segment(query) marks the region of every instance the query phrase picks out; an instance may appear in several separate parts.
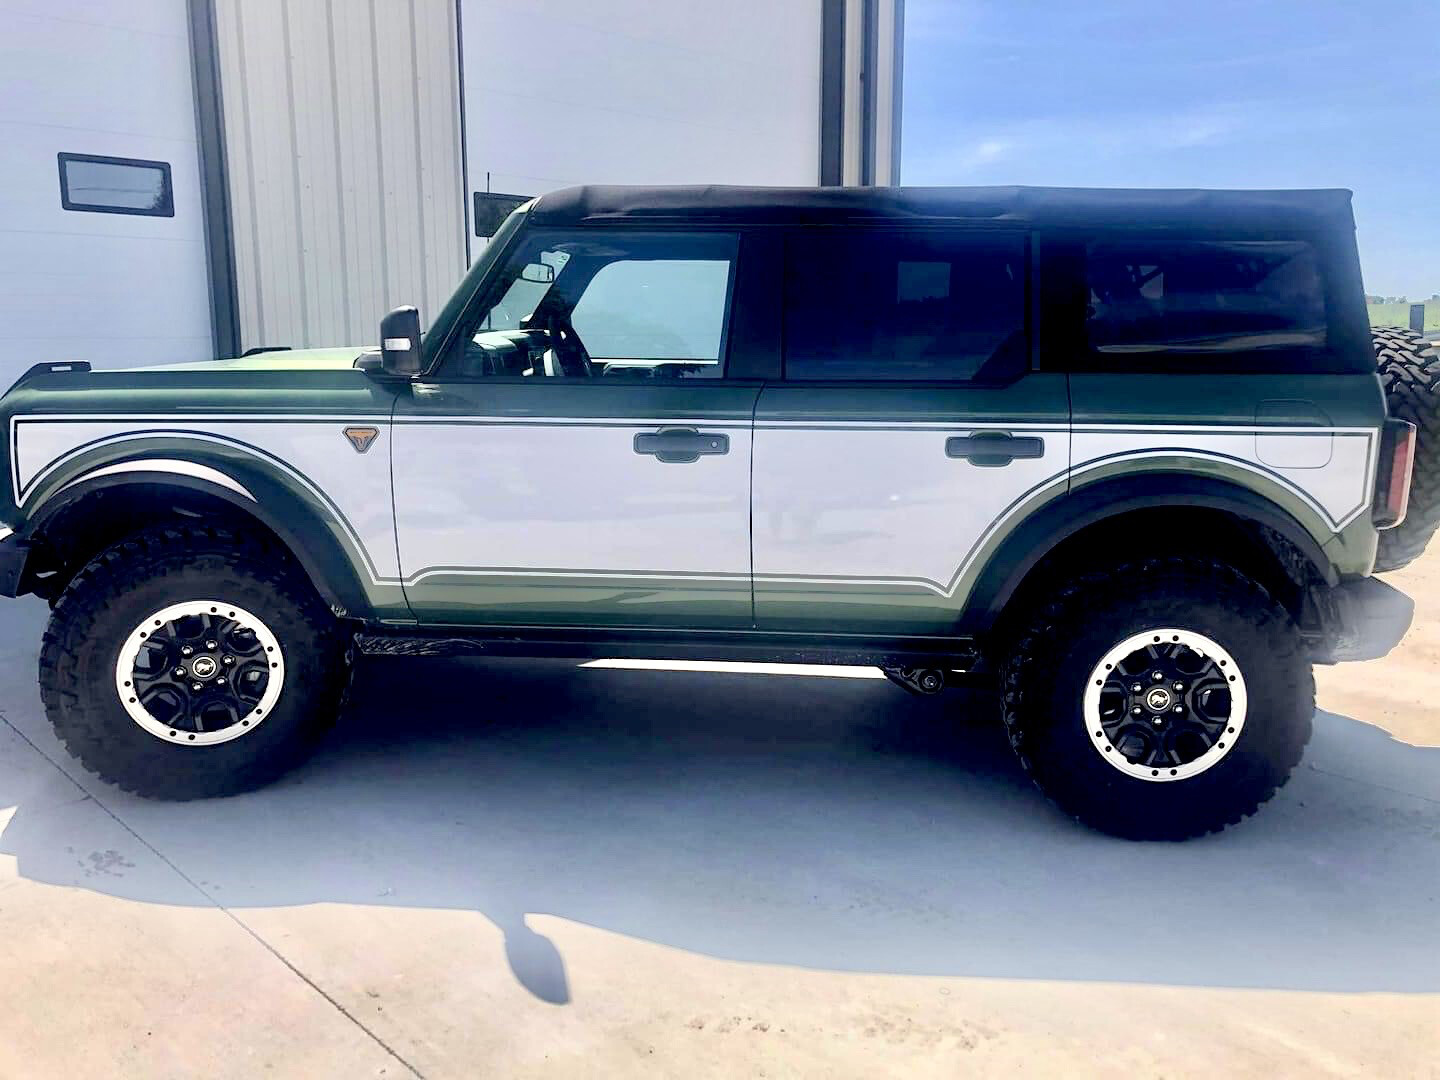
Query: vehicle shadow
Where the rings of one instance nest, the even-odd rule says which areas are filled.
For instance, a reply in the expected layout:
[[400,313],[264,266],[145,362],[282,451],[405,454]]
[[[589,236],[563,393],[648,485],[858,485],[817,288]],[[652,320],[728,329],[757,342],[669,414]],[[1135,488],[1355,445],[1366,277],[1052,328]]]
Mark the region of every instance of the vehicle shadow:
[[[1048,806],[1018,772],[983,696],[956,692],[921,701],[880,680],[582,667],[565,661],[371,661],[359,670],[353,707],[314,760],[280,784],[246,796],[184,805],[144,802],[86,780],[108,808],[208,894],[232,908],[329,902],[478,910],[502,929],[515,977],[544,1001],[568,1000],[564,963],[554,944],[525,926],[526,913],[545,913],[724,959],[845,971],[1350,991],[1439,990],[1440,750],[1412,747],[1352,719],[1321,713],[1310,755],[1284,793],[1254,820],[1218,836],[1176,845],[1117,842],[1072,824]],[[96,846],[76,831],[75,792],[56,774],[8,793],[0,771],[0,806],[17,806],[0,840],[25,877],[163,905],[204,903],[195,886],[170,873],[79,873],[76,853]],[[36,746],[81,775],[38,724],[25,723]]]

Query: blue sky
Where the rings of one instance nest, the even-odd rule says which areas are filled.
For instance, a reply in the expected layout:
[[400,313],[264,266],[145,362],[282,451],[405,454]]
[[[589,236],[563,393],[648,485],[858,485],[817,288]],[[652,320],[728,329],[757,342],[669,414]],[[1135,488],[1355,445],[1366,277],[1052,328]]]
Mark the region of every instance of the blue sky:
[[1345,187],[1353,189],[1367,292],[1423,299],[1440,292],[1440,0],[1309,0],[906,0],[901,177],[904,184],[1019,184],[1234,187]]

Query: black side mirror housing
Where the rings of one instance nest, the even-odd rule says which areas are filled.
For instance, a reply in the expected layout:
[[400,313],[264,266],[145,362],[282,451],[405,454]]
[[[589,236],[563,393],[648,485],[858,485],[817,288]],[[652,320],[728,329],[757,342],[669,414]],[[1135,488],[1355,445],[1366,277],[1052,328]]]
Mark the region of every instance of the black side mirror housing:
[[402,306],[391,311],[381,321],[380,328],[381,348],[381,369],[385,374],[410,378],[420,373],[422,364],[421,349],[421,331],[418,309],[413,306]]

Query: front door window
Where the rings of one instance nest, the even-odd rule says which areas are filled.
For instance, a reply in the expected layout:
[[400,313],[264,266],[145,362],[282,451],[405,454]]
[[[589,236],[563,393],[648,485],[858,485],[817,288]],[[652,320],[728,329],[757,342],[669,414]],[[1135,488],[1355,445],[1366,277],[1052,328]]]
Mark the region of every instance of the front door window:
[[508,257],[455,364],[444,372],[448,377],[581,378],[623,379],[718,378],[724,374],[728,312],[733,285],[737,239],[731,234],[650,234],[587,230],[583,232],[534,232]]

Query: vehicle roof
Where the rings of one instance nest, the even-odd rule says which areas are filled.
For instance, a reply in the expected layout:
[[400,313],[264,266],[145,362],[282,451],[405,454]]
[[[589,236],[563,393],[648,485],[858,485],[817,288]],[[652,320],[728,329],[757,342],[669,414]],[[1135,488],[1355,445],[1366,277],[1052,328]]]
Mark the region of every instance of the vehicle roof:
[[1249,228],[1354,228],[1349,189],[1281,190],[1126,189],[1023,187],[905,187],[577,186],[540,195],[530,210],[530,222],[540,225],[697,221],[749,224],[909,221],[956,221],[1085,228],[1096,227],[1182,228],[1239,226]]

